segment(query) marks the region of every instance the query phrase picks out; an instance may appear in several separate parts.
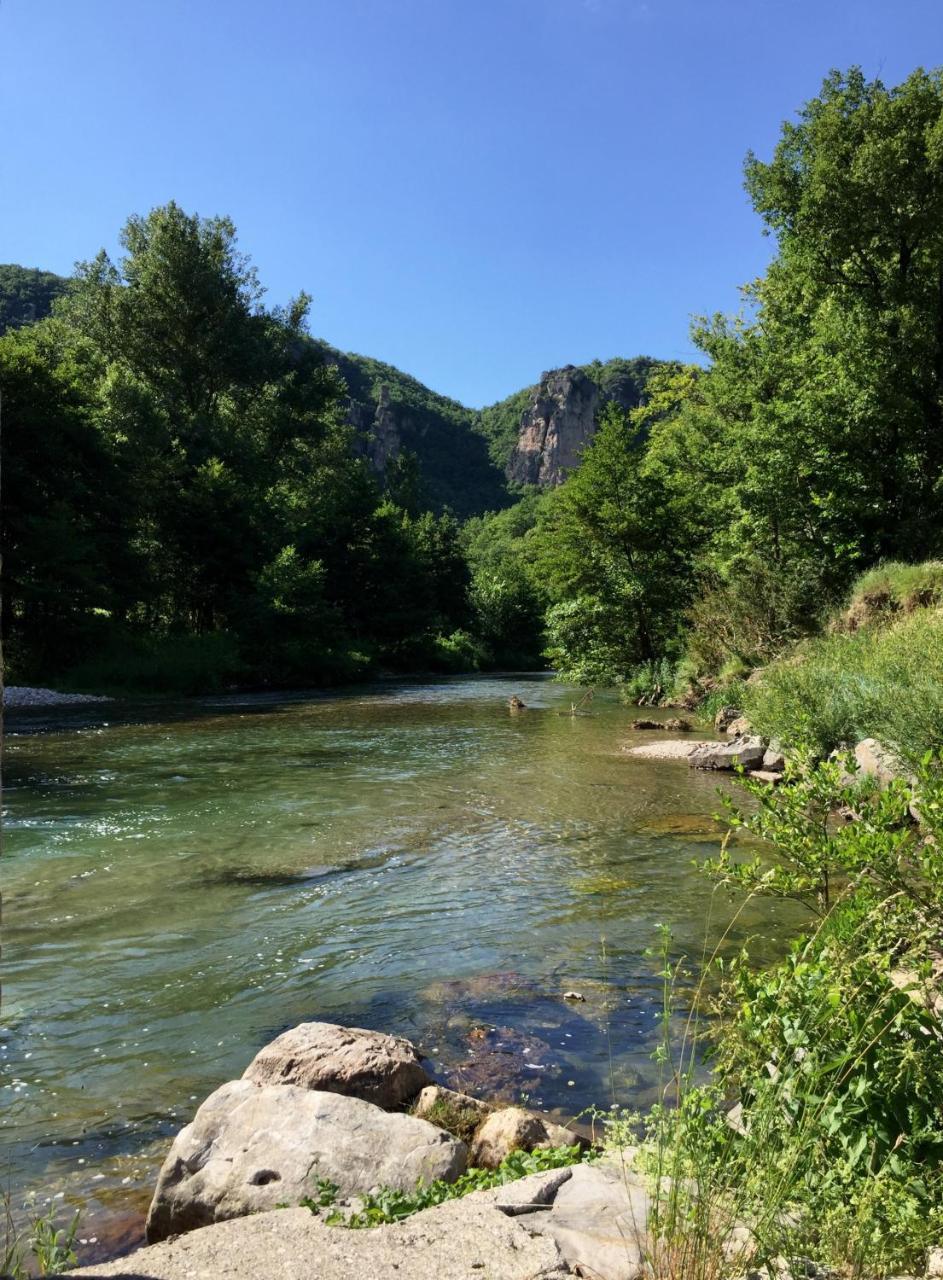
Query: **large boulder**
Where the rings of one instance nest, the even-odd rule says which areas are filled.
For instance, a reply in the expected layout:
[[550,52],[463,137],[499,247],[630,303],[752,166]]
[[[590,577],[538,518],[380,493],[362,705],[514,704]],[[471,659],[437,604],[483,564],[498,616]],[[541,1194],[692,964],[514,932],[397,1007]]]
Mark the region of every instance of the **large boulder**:
[[577,1145],[586,1146],[585,1140],[581,1136],[562,1126],[546,1120],[534,1113],[518,1107],[510,1107],[494,1112],[486,1118],[476,1132],[470,1148],[470,1164],[482,1168],[495,1168],[512,1152],[519,1149],[529,1153],[535,1149]]
[[359,1098],[389,1110],[397,1109],[416,1096],[430,1081],[420,1062],[420,1054],[408,1040],[358,1028],[351,1028],[323,1022],[301,1023],[284,1033],[260,1050],[242,1076],[258,1084],[287,1084]]
[[179,1132],[161,1169],[147,1221],[147,1239],[152,1242],[209,1224],[298,1202],[316,1192],[318,1178],[337,1184],[340,1199],[385,1186],[411,1192],[419,1179],[454,1181],[467,1167],[466,1145],[423,1120],[403,1114],[390,1114],[360,1099],[288,1085],[260,1086],[246,1079],[225,1083],[200,1106],[193,1121]]
[[892,781],[906,777],[907,770],[897,756],[876,739],[867,738],[858,742],[854,749],[855,760],[861,773],[868,777],[874,778],[881,787],[885,787]]
[[700,769],[729,770],[739,765],[746,769],[761,768],[766,749],[764,741],[758,736],[746,736],[730,742],[704,743],[693,749],[688,757],[689,766]]

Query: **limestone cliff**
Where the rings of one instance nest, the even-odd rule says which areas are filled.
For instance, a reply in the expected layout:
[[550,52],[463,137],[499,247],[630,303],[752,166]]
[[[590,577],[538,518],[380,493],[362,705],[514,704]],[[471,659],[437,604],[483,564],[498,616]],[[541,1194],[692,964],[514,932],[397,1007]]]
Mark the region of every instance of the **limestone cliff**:
[[595,417],[600,397],[599,387],[582,371],[572,365],[544,374],[534,392],[532,401],[522,415],[518,437],[508,468],[509,479],[516,483],[546,486],[562,483],[567,472],[578,465],[581,451],[595,431]]
[[633,362],[617,360],[581,368],[570,365],[543,374],[538,385],[532,389],[520,417],[516,441],[507,466],[508,479],[517,484],[552,486],[562,483],[568,473],[579,465],[582,453],[594,435],[599,411],[609,400],[628,410],[640,404],[646,376],[652,363],[641,358]]
[[358,451],[367,458],[374,470],[380,475],[384,475],[390,462],[399,454],[402,444],[401,437],[390,401],[389,385],[383,384],[379,388],[378,399],[375,406],[350,399],[348,403],[347,417],[356,430]]

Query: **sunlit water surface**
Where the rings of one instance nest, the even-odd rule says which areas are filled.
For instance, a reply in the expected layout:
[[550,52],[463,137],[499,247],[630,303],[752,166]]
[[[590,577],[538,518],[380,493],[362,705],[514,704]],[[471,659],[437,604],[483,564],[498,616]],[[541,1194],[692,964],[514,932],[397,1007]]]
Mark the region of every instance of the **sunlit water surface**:
[[[658,1094],[651,1054],[659,1032],[658,925],[670,926],[673,952],[697,957],[720,936],[735,909],[691,865],[719,846],[718,779],[678,764],[626,758],[623,747],[647,738],[628,729],[633,713],[601,695],[575,716],[568,711],[581,694],[536,676],[390,684],[328,697],[233,696],[154,711],[116,706],[8,719],[4,783],[4,1002],[2,1066],[5,1179],[18,1203],[30,1196],[84,1205],[82,1257],[117,1251],[140,1238],[141,1215],[169,1140],[211,1090],[241,1072],[262,1043],[306,1018],[350,1023],[403,1034],[420,1043],[436,1075],[451,1084],[571,1116],[591,1104],[647,1105]],[[785,923],[750,903],[731,931],[730,946],[756,933],[772,939]],[[511,694],[522,696],[528,710],[509,715]]]

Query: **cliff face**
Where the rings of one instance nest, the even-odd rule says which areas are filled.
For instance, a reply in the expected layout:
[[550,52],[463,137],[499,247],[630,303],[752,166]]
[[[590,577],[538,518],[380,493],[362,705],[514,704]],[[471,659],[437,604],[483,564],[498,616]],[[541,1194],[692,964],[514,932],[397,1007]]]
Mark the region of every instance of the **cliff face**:
[[632,362],[620,361],[584,368],[569,366],[543,374],[539,383],[531,392],[521,416],[517,438],[507,466],[508,480],[517,484],[552,486],[562,483],[568,472],[578,466],[583,451],[595,433],[597,415],[605,402],[614,401],[625,409],[635,408],[640,403],[645,377],[652,362],[641,360]]
[[384,475],[389,464],[400,452],[402,443],[395,415],[390,403],[390,390],[388,385],[384,384],[379,387],[378,400],[375,407],[352,399],[348,401],[347,418],[357,432],[356,443],[358,451],[368,460],[378,475]]
[[546,486],[561,484],[567,472],[578,465],[580,453],[595,431],[595,416],[600,400],[600,389],[583,371],[573,366],[567,366],[562,369],[543,374],[533,396],[532,402],[522,414],[518,439],[508,467],[508,478],[515,483]]

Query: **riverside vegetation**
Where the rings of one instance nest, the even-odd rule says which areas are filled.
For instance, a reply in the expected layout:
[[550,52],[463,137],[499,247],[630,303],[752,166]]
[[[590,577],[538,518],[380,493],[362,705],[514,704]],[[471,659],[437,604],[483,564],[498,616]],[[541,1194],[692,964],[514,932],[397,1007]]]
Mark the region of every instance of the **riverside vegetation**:
[[[922,1269],[929,1247],[943,1243],[943,930],[943,682],[943,75],[920,70],[892,89],[856,70],[832,74],[784,131],[770,162],[748,156],[745,186],[777,249],[766,275],[744,288],[744,315],[702,319],[693,333],[706,365],[649,364],[639,407],[605,403],[579,468],[552,490],[504,488],[495,509],[455,515],[429,500],[429,479],[407,454],[378,479],[355,450],[339,373],[305,332],[306,299],[268,312],[226,219],[196,219],[172,205],[127,223],[123,263],[85,263],[45,320],[10,329],[0,341],[4,411],[6,651],[13,673],[99,687],[201,688],[231,681],[312,683],[384,670],[531,663],[541,652],[569,680],[619,686],[630,701],[735,704],[788,751],[787,782],[774,792],[748,783],[750,803],[727,817],[763,842],[764,856],[744,862],[729,844],[708,869],[720,885],[802,903],[810,925],[776,966],[708,956],[680,1046],[669,1033],[672,982],[681,972],[666,956],[665,1103],[646,1116],[611,1119],[611,1142],[641,1144],[640,1159],[660,1189],[649,1268],[655,1277],[724,1277],[753,1266],[877,1277]],[[901,760],[900,776],[882,787],[851,772],[844,752],[861,736],[876,736]],[[504,459],[520,397],[468,421],[494,459]],[[742,1227],[749,1241],[740,1251],[723,1248]],[[706,1047],[714,1070],[706,1082],[698,1067]]]

